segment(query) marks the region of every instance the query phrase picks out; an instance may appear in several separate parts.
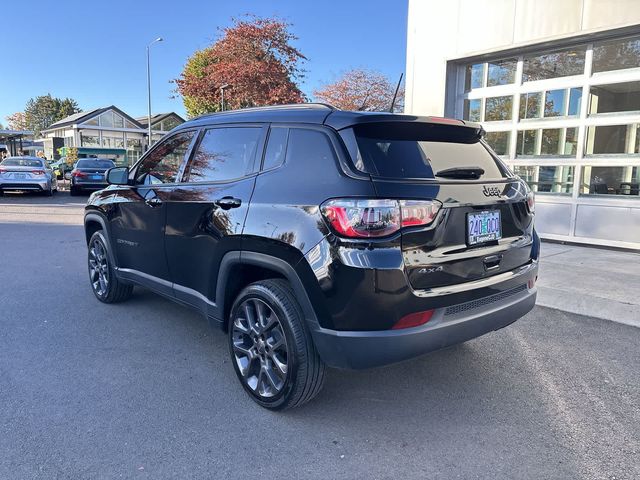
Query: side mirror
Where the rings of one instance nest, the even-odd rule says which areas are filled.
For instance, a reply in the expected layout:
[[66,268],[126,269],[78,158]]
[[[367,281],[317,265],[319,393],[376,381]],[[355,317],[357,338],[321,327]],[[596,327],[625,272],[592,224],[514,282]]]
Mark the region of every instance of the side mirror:
[[114,185],[128,185],[129,175],[129,167],[114,167],[107,170],[106,175],[106,179],[109,184]]

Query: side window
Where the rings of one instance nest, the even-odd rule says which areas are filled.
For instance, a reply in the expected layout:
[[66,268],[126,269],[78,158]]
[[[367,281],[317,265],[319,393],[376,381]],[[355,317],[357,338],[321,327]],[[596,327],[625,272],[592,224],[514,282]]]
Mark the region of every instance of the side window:
[[335,160],[335,153],[332,145],[327,135],[317,130],[292,128],[289,133],[288,145],[286,153],[287,163],[292,159],[295,161],[301,161],[312,164],[325,164],[329,161],[333,163]]
[[233,127],[223,128],[214,128],[206,131],[190,163],[185,177],[187,182],[220,181],[231,180],[245,176],[253,165],[253,161],[262,130],[260,127]]
[[178,172],[196,132],[194,131],[188,131],[173,136],[156,147],[143,161],[136,173],[136,183],[148,185],[168,183],[175,183]]
[[284,162],[289,132],[289,128],[277,127],[272,127],[270,130],[268,142],[264,157],[263,170],[267,170],[279,166]]

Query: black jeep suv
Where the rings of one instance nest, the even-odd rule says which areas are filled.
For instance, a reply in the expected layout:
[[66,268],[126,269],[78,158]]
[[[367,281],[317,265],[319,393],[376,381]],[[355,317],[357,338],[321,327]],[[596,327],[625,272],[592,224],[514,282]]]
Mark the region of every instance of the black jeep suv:
[[326,367],[363,368],[392,363],[459,343],[509,325],[534,308],[540,243],[534,228],[534,197],[524,182],[512,174],[485,143],[481,126],[452,119],[341,111],[326,105],[308,104],[234,111],[204,116],[184,123],[151,148],[132,168],[113,168],[106,173],[111,186],[92,195],[86,208],[85,223],[90,281],[97,299],[108,304],[129,298],[136,284],[203,312],[212,324],[228,333],[231,361],[242,385],[256,402],[270,409],[294,407],[312,399],[322,387]]

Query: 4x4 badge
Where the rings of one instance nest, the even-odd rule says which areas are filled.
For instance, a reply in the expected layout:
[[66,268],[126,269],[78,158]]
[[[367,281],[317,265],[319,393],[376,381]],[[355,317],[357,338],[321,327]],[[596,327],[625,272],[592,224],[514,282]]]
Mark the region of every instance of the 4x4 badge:
[[485,185],[482,190],[484,195],[488,197],[494,196],[498,197],[501,196],[501,192],[500,188],[496,187],[489,187]]

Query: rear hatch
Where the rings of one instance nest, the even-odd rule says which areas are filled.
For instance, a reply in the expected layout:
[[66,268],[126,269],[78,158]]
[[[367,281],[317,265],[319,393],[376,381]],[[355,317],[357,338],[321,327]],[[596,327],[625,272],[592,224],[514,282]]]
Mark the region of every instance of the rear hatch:
[[359,124],[340,132],[351,154],[355,169],[369,174],[379,197],[384,198],[426,201],[432,200],[441,205],[435,220],[426,227],[406,227],[402,229],[401,241],[405,270],[412,287],[416,289],[426,289],[449,286],[485,278],[512,270],[531,261],[533,241],[533,214],[528,203],[528,189],[522,181],[512,175],[481,139],[481,129],[476,125],[466,126],[463,122],[444,120],[440,122],[382,122]]
[[16,159],[9,158],[0,163],[0,179],[7,181],[15,181],[19,182],[30,181],[42,181],[46,174],[43,162],[35,159],[22,158]]
[[74,175],[78,182],[87,183],[106,183],[105,172],[116,165],[110,160],[106,160],[98,159],[94,160],[82,159],[78,161],[74,170]]

